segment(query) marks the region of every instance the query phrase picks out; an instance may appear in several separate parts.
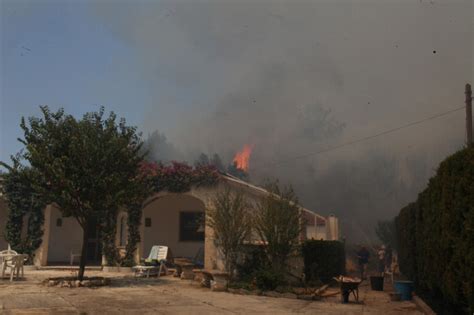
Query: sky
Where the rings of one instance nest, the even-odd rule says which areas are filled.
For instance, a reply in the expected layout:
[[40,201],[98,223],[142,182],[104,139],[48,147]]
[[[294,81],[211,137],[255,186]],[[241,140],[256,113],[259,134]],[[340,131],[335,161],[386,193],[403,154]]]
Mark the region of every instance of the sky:
[[[159,130],[191,160],[197,152],[218,153],[228,160],[246,144],[254,145],[250,173],[254,181],[274,176],[294,185],[304,205],[325,215],[335,213],[353,230],[367,230],[376,220],[392,217],[404,205],[416,197],[443,158],[461,147],[464,142],[464,115],[461,111],[367,141],[322,154],[311,154],[463,106],[464,84],[473,81],[473,0],[391,0],[281,1],[277,0],[185,1],[87,1],[23,1],[1,0],[0,160],[4,161],[22,147],[15,139],[22,136],[19,123],[22,116],[39,115],[38,106],[46,104],[55,109],[63,106],[67,112],[79,116],[102,105],[137,126],[145,134]],[[292,159],[302,155],[310,155],[302,159]]]

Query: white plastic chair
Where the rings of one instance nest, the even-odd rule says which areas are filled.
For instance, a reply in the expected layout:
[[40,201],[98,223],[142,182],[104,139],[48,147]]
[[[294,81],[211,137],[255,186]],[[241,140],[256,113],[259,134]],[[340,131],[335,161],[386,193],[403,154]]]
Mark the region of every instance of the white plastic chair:
[[11,258],[13,256],[18,254],[16,251],[12,250],[9,244],[8,245],[8,249],[6,250],[0,251],[0,269],[2,273],[2,278],[4,277],[6,268],[6,264]]
[[81,253],[76,252],[72,250],[70,252],[70,265],[72,266],[74,262],[75,258],[79,258],[80,259],[82,255],[81,254]]
[[[144,259],[144,263],[147,263],[145,262],[151,263],[156,260],[159,264],[158,276],[160,276],[163,271],[167,274],[168,270],[166,263],[168,257],[169,249],[167,246],[158,246],[156,245],[151,248],[148,258]],[[145,266],[135,266],[134,268],[136,272],[136,273],[145,268],[142,267],[147,267]],[[147,276],[149,276],[149,272],[148,267],[144,269],[147,269]]]
[[13,277],[16,276],[16,279],[18,279],[20,275],[20,271],[21,273],[21,277],[24,277],[24,262],[27,258],[27,255],[22,254],[18,254],[16,255],[10,256],[9,259],[5,260],[2,270],[2,277],[4,277],[5,272],[8,268],[9,269],[10,277],[10,281],[13,281]]

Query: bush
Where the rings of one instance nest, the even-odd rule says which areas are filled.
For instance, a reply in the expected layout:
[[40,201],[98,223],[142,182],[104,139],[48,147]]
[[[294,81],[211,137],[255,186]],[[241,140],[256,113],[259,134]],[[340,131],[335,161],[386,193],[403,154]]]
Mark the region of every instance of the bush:
[[238,275],[238,280],[246,282],[251,282],[254,280],[257,273],[260,269],[264,269],[268,264],[265,252],[263,247],[259,245],[246,245],[241,248],[241,256],[236,266]]
[[474,147],[469,147],[462,150],[447,158],[441,163],[435,176],[430,179],[428,186],[418,197],[417,201],[402,209],[396,220],[399,248],[399,262],[401,271],[408,277],[414,281],[418,292],[432,300],[444,301],[438,311],[444,313],[463,313],[474,312],[474,159]]
[[266,242],[265,251],[273,269],[277,272],[282,273],[287,271],[286,263],[289,257],[299,242],[299,237],[302,230],[302,211],[298,204],[298,200],[294,191],[291,186],[280,188],[278,181],[267,183],[266,188],[270,193],[268,194],[257,203],[253,219],[254,227],[261,240]]
[[214,241],[223,257],[226,271],[228,271],[230,276],[230,281],[234,280],[233,277],[241,250],[245,240],[248,239],[251,232],[251,223],[247,209],[247,201],[244,195],[241,191],[233,192],[227,187],[224,191],[219,191],[215,197],[211,200],[212,204],[207,210],[206,217],[206,223],[214,232]]
[[301,249],[304,261],[304,271],[307,283],[316,283],[320,282],[327,283],[334,277],[345,273],[345,252],[344,243],[337,241],[308,240],[304,242]]
[[416,257],[416,248],[415,229],[416,211],[417,203],[412,203],[400,210],[400,214],[396,217],[395,222],[397,232],[398,254],[398,258],[401,272],[410,279],[416,280],[417,276],[417,268],[415,259]]
[[256,284],[259,289],[265,291],[273,291],[279,286],[286,284],[284,274],[278,272],[271,268],[266,268],[257,271],[255,281],[256,279]]

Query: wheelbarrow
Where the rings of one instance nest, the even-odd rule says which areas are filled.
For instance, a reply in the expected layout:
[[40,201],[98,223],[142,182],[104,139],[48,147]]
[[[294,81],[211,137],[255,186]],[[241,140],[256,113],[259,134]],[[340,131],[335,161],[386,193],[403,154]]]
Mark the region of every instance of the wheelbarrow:
[[340,286],[341,298],[341,302],[344,303],[348,303],[350,294],[352,293],[356,302],[360,301],[359,300],[359,296],[358,287],[362,281],[362,280],[358,278],[354,278],[343,276],[338,276],[340,277],[336,277],[332,278],[334,279],[338,282]]

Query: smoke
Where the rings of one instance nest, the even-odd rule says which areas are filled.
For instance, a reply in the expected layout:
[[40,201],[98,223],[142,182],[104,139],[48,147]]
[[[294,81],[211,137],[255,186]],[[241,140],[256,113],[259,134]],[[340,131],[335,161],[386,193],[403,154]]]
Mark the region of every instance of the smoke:
[[217,152],[227,161],[246,144],[255,146],[250,162],[250,176],[257,183],[269,176],[294,185],[302,203],[309,208],[325,215],[335,213],[343,223],[343,233],[355,239],[372,238],[375,220],[391,218],[422,189],[442,158],[463,145],[463,116],[460,112],[355,145],[299,159],[292,158],[317,152],[463,105],[463,83],[472,81],[472,2],[468,0],[449,3],[417,1],[317,1],[312,2],[260,1],[175,1],[115,3],[103,1],[94,5],[94,14],[121,40],[130,47],[137,64],[136,68],[151,95],[142,129],[149,133],[158,130],[165,133],[184,159],[192,160],[201,152]]

